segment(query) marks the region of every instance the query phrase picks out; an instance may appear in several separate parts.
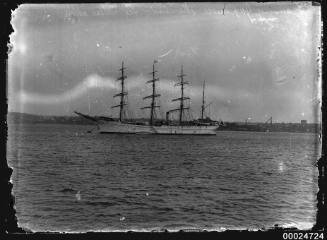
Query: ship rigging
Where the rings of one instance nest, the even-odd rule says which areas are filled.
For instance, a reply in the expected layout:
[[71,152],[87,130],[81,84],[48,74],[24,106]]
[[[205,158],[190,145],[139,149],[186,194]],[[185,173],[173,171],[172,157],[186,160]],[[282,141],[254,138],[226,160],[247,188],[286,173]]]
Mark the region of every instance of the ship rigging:
[[160,80],[156,76],[157,71],[155,69],[155,63],[157,63],[157,61],[154,61],[153,64],[153,69],[151,73],[149,74],[152,74],[152,79],[146,82],[147,83],[152,83],[152,94],[143,98],[143,100],[151,98],[151,102],[150,106],[146,106],[141,108],[142,109],[150,109],[150,118],[149,123],[151,126],[155,124],[154,123],[156,116],[156,108],[160,108],[160,107],[156,102],[156,98],[160,97],[160,94],[157,94],[156,91],[156,82]]
[[[161,96],[156,90],[156,82],[159,82],[158,72],[155,67],[156,61],[154,61],[152,67],[152,79],[145,82],[152,85],[152,94],[144,97],[142,100],[151,99],[150,105],[141,108],[144,109],[150,109],[149,121],[147,123],[143,122],[136,122],[135,120],[129,121],[131,120],[126,121],[126,110],[127,100],[126,98],[128,94],[125,87],[125,81],[127,77],[123,61],[120,69],[121,75],[116,81],[120,81],[121,88],[119,93],[115,94],[113,98],[120,97],[120,101],[118,105],[112,106],[113,109],[119,107],[119,119],[116,120],[111,118],[98,118],[89,116],[75,111],[76,114],[96,122],[100,133],[123,133],[146,134],[191,135],[215,135],[219,126],[217,121],[213,121],[209,118],[204,119],[204,112],[206,107],[204,97],[204,92],[205,82],[203,88],[201,112],[201,119],[190,121],[185,121],[185,110],[189,110],[190,106],[186,106],[185,101],[191,99],[184,94],[185,86],[190,83],[184,80],[185,75],[182,64],[180,74],[176,76],[180,79],[174,86],[180,86],[181,94],[179,98],[172,99],[172,102],[179,101],[179,107],[166,112],[166,121],[157,121],[156,109],[161,107],[155,100]],[[179,117],[178,124],[170,122],[169,113],[179,111]]]

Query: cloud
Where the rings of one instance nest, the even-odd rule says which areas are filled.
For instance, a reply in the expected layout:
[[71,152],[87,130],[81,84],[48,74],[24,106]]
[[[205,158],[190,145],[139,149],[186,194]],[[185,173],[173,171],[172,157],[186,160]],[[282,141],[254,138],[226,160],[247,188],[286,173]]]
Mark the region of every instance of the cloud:
[[[174,4],[170,5],[152,4],[123,5],[119,4],[100,4],[96,5],[61,6],[21,7],[13,20],[15,31],[11,38],[14,48],[9,60],[11,72],[8,79],[9,107],[13,110],[22,109],[40,114],[56,111],[66,113],[65,105],[73,108],[87,106],[86,101],[103,100],[105,104],[94,103],[93,113],[105,112],[103,106],[110,106],[113,101],[112,95],[119,91],[119,83],[115,80],[119,74],[118,69],[122,60],[127,62],[127,78],[126,82],[130,103],[137,109],[138,105],[149,104],[141,99],[151,93],[151,84],[145,84],[151,78],[149,74],[154,59],[161,63],[156,67],[160,81],[157,89],[164,107],[170,104],[170,99],[180,96],[180,88],[174,87],[180,64],[184,65],[190,86],[186,86],[186,95],[190,97],[197,109],[201,103],[202,86],[200,82],[205,79],[208,83],[206,89],[206,99],[208,103],[214,101],[211,109],[237,121],[250,111],[254,118],[259,118],[267,112],[283,115],[284,119],[294,119],[289,112],[299,112],[300,104],[294,104],[298,99],[292,94],[297,91],[301,95],[311,95],[311,88],[301,87],[312,82],[315,76],[314,43],[310,37],[319,35],[317,20],[320,16],[308,5],[301,10],[297,4],[264,6],[260,4],[226,4],[224,16],[221,11],[225,4]],[[284,106],[284,114],[280,114],[279,106]],[[222,106],[226,106],[225,112],[221,111]],[[279,97],[285,93],[285,97]]]
[[56,104],[70,101],[75,99],[81,96],[86,93],[89,89],[96,88],[115,89],[115,79],[111,78],[105,78],[95,74],[91,74],[86,78],[79,84],[73,88],[61,94],[56,94],[48,95],[36,93],[29,93],[22,90],[17,93],[18,98],[21,103],[26,103],[47,104]]
[[[60,94],[44,94],[27,92],[22,90],[17,93],[18,101],[23,104],[28,104],[55,105],[75,101],[92,89],[103,89],[119,91],[119,87],[116,80],[111,77],[102,77],[96,74],[91,74],[76,86]],[[214,100],[222,100],[230,97],[235,93],[240,97],[248,98],[252,96],[250,93],[235,89],[225,89],[214,85],[206,87],[206,98]],[[142,74],[135,76],[130,76],[126,81],[126,87],[128,91],[137,90],[138,94],[134,91],[130,94],[137,96],[139,95],[141,88],[143,94],[145,90],[146,83],[149,79]],[[180,88],[175,86],[176,81],[170,79],[162,78],[157,86],[157,92],[172,94],[178,96],[180,93]],[[190,86],[185,89],[185,94],[187,94],[192,98],[196,99],[202,97],[202,86]]]

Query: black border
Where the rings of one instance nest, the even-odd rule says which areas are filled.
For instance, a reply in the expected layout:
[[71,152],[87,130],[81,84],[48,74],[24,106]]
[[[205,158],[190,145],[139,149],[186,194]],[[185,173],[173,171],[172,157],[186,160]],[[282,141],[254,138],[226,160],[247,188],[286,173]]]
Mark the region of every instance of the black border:
[[[0,155],[0,179],[1,177],[0,189],[1,193],[0,198],[0,240],[3,236],[7,239],[26,238],[32,239],[37,238],[43,239],[72,238],[84,239],[87,238],[103,239],[109,237],[127,239],[146,239],[155,238],[159,239],[174,238],[215,238],[220,237],[224,239],[228,237],[258,238],[271,237],[278,239],[283,239],[282,234],[286,232],[320,232],[324,231],[326,239],[327,229],[327,138],[326,132],[327,108],[327,83],[325,78],[326,68],[326,56],[324,52],[323,46],[326,41],[326,6],[327,4],[325,0],[320,0],[310,1],[315,5],[321,5],[321,13],[323,26],[322,33],[322,47],[321,51],[322,61],[321,77],[322,81],[322,139],[322,157],[317,161],[317,165],[319,172],[319,176],[317,182],[319,189],[317,196],[317,206],[316,223],[312,229],[308,231],[300,231],[295,228],[285,229],[275,226],[267,230],[260,230],[255,232],[247,231],[240,231],[228,230],[224,232],[217,232],[213,231],[209,232],[204,231],[200,232],[176,232],[172,233],[167,231],[153,233],[153,232],[144,233],[134,232],[122,233],[124,232],[67,234],[53,233],[30,233],[25,230],[18,227],[17,222],[16,213],[14,207],[14,197],[11,192],[13,186],[10,180],[13,170],[9,168],[6,159],[7,123],[6,125],[7,105],[6,89],[7,71],[7,57],[9,36],[13,30],[10,24],[11,16],[11,12],[23,3],[39,3],[36,1],[12,1],[8,0],[0,3],[0,13],[1,19],[0,23],[1,45],[0,53],[1,57],[0,104]],[[86,3],[82,1],[59,1],[43,0],[42,3]],[[273,1],[258,1],[261,2],[275,2]],[[98,3],[107,1],[96,1]],[[159,3],[164,1],[155,1]],[[248,1],[252,3],[257,1]],[[120,2],[118,1],[109,1],[112,2]],[[137,2],[145,2],[143,1],[134,1]],[[128,3],[129,1],[123,1]]]
[[327,30],[326,21],[326,8],[327,6],[326,1],[318,1],[321,5],[321,12],[323,28],[322,31],[322,42],[321,46],[322,62],[321,61],[322,67],[321,71],[322,89],[322,104],[321,108],[322,118],[322,133],[321,131],[322,136],[321,140],[322,145],[321,158],[317,161],[317,165],[319,173],[318,178],[317,209],[316,219],[316,223],[313,229],[323,229],[327,232],[327,170],[327,137],[326,133],[327,109],[327,82],[325,77],[326,69],[326,54],[324,48],[326,41],[326,28]]

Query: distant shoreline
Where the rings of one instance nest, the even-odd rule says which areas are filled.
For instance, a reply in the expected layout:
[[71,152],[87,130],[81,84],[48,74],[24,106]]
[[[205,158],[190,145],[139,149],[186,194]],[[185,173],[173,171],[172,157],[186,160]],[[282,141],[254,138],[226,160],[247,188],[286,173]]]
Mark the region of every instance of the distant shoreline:
[[[218,131],[239,131],[262,132],[288,132],[311,133],[319,133],[321,130],[321,125],[316,123],[252,123],[226,122],[225,122],[219,127]],[[23,123],[30,124],[36,124],[40,123],[45,124],[65,124],[88,125],[94,125],[94,123],[82,117],[78,116],[45,116],[29,114],[21,113],[17,113],[9,112],[7,116],[7,124],[19,124]],[[147,120],[145,119],[139,119],[142,120]]]

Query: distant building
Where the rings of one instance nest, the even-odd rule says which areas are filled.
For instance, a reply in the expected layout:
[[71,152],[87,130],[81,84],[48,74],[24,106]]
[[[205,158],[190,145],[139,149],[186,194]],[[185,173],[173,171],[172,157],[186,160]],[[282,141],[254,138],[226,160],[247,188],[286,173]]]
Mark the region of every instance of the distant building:
[[301,125],[303,125],[307,124],[307,120],[301,120]]

